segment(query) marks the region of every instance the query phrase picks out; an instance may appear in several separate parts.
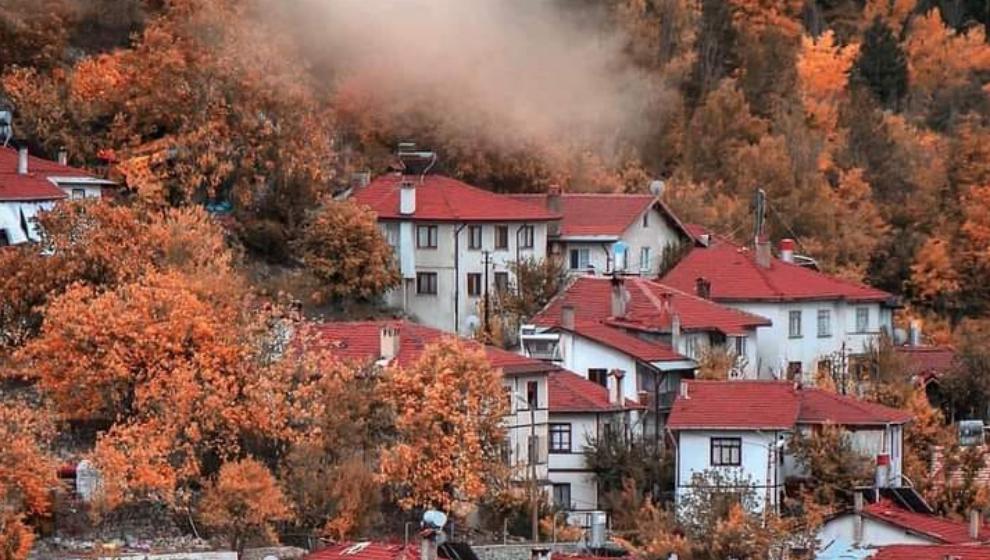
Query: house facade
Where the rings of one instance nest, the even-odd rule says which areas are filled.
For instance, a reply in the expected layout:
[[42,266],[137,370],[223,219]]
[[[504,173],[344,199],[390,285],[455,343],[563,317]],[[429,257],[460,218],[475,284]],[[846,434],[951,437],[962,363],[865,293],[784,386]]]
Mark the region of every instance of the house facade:
[[812,388],[800,388],[792,383],[766,380],[743,381],[684,381],[666,425],[673,435],[676,447],[675,488],[677,504],[683,504],[687,496],[696,490],[698,483],[709,484],[716,476],[727,492],[751,492],[757,510],[778,509],[784,497],[786,480],[804,478],[806,474],[789,450],[791,435],[809,433],[825,425],[838,425],[849,431],[852,448],[858,453],[876,459],[877,469],[876,483],[878,487],[901,487],[901,477],[903,424],[911,418],[901,411]]
[[826,548],[833,542],[849,542],[857,547],[870,549],[895,545],[973,544],[990,542],[990,529],[982,522],[982,516],[977,513],[967,521],[955,520],[937,516],[929,512],[916,512],[885,498],[866,504],[862,494],[857,497],[855,507],[850,511],[841,512],[826,519],[819,530],[817,537],[821,547]]
[[397,256],[402,279],[400,286],[386,294],[387,304],[401,309],[418,322],[450,332],[469,335],[485,320],[481,306],[486,294],[493,300],[501,292],[515,288],[513,264],[530,259],[539,261],[547,257],[548,228],[558,217],[539,206],[514,200],[443,176],[389,174],[353,191],[351,197],[356,203],[368,206],[376,213],[382,231]]
[[[646,194],[609,193],[605,194],[577,193],[561,193],[559,187],[552,187],[547,194],[511,195],[514,199],[542,206],[553,214],[562,216],[559,223],[551,228],[549,238],[549,253],[562,260],[565,268],[572,274],[609,274],[616,270],[626,274],[652,277],[658,275],[665,252],[672,251],[681,244],[694,242],[685,227],[658,197]],[[616,244],[621,242],[623,250],[617,251]]]
[[783,240],[779,258],[772,257],[769,242],[760,243],[754,251],[723,238],[706,234],[698,237],[701,241],[661,279],[664,283],[722,304],[769,319],[773,325],[761,334],[755,363],[759,377],[796,380],[811,384],[819,371],[830,371],[834,376],[856,367],[871,345],[877,343],[881,333],[893,334],[893,311],[898,305],[895,297],[884,291],[826,275],[795,263],[791,240]]
[[58,201],[66,199],[98,198],[104,196],[104,191],[115,186],[114,182],[96,177],[84,171],[66,165],[64,152],[60,153],[58,163],[29,155],[28,148],[15,149],[7,147],[0,147],[0,246],[40,240],[41,235],[35,219],[39,212],[51,210]]

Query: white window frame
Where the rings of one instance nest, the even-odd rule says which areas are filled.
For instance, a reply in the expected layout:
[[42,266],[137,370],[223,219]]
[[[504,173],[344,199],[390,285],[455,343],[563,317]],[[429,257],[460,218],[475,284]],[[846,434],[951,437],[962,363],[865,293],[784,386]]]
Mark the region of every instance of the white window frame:
[[801,310],[790,310],[788,316],[789,320],[788,324],[789,328],[788,334],[789,338],[802,338],[803,334],[802,330],[803,314]]
[[[587,270],[590,266],[590,249],[586,248],[582,248],[573,248],[569,250],[568,259],[568,264],[571,270]],[[574,261],[572,255],[576,253],[577,255],[577,266],[573,267]]]
[[831,315],[831,310],[827,309],[819,309],[817,313],[817,334],[819,338],[827,338],[832,336]]
[[869,332],[869,325],[870,311],[868,307],[862,306],[864,307],[857,307],[855,319],[856,323],[855,328],[857,333],[865,333]]

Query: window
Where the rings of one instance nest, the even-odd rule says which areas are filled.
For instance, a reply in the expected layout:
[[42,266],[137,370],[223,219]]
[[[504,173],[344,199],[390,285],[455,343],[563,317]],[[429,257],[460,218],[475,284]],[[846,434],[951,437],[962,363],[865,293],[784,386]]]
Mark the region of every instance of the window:
[[822,309],[817,312],[818,332],[818,337],[831,337],[830,310],[826,309]]
[[549,453],[571,453],[571,424],[549,424]]
[[482,291],[482,273],[467,273],[467,290],[469,296],[479,296]]
[[651,259],[651,251],[650,247],[641,247],[640,256],[640,271],[648,271],[652,270]]
[[608,370],[604,368],[588,368],[588,376],[589,380],[598,384],[604,387],[607,387],[607,382]]
[[741,466],[741,438],[711,438],[711,466]]
[[520,240],[519,238],[520,248],[533,248],[534,244],[534,226],[522,226],[519,232]]
[[569,254],[570,262],[570,268],[573,270],[584,270],[589,268],[590,260],[590,251],[586,247],[581,249],[571,249]]
[[738,356],[746,356],[746,344],[747,340],[745,336],[736,336],[735,339],[735,354]]
[[477,250],[482,248],[483,238],[483,230],[481,225],[472,225],[468,227],[468,236],[469,244],[468,242],[469,249]]
[[438,226],[434,225],[421,225],[417,227],[417,248],[428,248],[433,249],[437,248]]
[[856,310],[856,333],[864,333],[869,331],[869,307],[858,307]]
[[787,380],[791,381],[800,380],[802,376],[802,362],[798,361],[793,361],[788,363],[787,370]]
[[649,211],[648,211],[643,214],[642,219],[642,227],[646,228],[647,227],[649,226]]
[[789,338],[798,338],[802,337],[802,311],[789,311]]
[[86,196],[85,189],[81,188],[71,188],[71,199],[75,200],[78,199],[84,199]]
[[509,280],[507,272],[494,272],[494,282],[495,288],[497,292],[507,292],[509,287]]
[[572,507],[571,500],[571,485],[568,483],[556,483],[552,485],[553,499],[554,506],[560,509],[568,510]]
[[437,295],[437,273],[429,272],[421,272],[416,275],[417,293],[421,295]]
[[534,409],[539,407],[539,385],[537,381],[527,381],[527,401],[529,408]]
[[495,226],[495,250],[504,249],[508,249],[509,230],[508,226],[503,225]]

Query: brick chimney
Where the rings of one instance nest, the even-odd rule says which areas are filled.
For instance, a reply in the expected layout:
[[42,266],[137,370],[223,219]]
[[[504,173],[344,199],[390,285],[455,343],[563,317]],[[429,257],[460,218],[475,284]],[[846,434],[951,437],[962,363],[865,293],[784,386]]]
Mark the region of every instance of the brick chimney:
[[561,310],[561,325],[564,329],[573,330],[575,325],[575,307],[571,304],[567,303],[562,305]]
[[57,161],[59,165],[64,166],[68,166],[68,152],[65,147],[61,147],[57,153]]
[[625,375],[625,371],[620,369],[614,369],[609,372],[615,381],[612,388],[608,391],[609,401],[610,404],[620,406],[623,402],[623,380]]
[[380,359],[386,362],[390,361],[396,358],[400,350],[400,332],[397,326],[386,325],[381,328],[380,333]]
[[794,239],[786,238],[780,241],[779,246],[779,250],[780,260],[789,263],[794,263]]
[[706,299],[711,299],[711,281],[704,277],[698,277],[696,280],[696,296]]
[[20,175],[27,175],[29,171],[28,166],[29,157],[28,159],[29,152],[27,147],[21,147],[18,151],[17,173]]
[[765,239],[760,239],[756,244],[755,258],[757,265],[763,268],[770,268],[771,262],[771,246],[769,241]]
[[617,275],[614,275],[611,281],[612,286],[611,293],[611,316],[619,318],[625,317],[628,299],[629,297],[628,292],[624,284],[624,279]]

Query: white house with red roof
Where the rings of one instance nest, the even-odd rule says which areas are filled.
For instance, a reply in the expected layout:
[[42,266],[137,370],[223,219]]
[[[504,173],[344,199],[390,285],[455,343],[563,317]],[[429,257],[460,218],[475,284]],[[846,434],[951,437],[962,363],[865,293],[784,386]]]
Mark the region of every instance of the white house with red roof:
[[[582,274],[592,273],[608,274],[615,270],[646,276],[656,276],[665,253],[684,243],[692,243],[693,239],[684,226],[661,199],[649,194],[603,193],[561,193],[559,187],[552,187],[549,193],[512,195],[514,199],[544,206],[550,213],[561,216],[560,224],[550,229],[550,253],[563,258],[566,268],[573,273]],[[616,257],[615,243],[621,241],[627,250]]]
[[666,424],[676,442],[676,494],[678,502],[693,490],[693,475],[716,471],[731,481],[749,485],[761,507],[778,508],[784,493],[784,484],[789,477],[802,478],[805,474],[788,451],[788,441],[791,434],[809,431],[826,424],[841,426],[849,431],[853,449],[867,457],[875,458],[878,465],[877,481],[881,487],[901,487],[902,427],[911,418],[902,411],[813,388],[802,388],[788,381],[739,381],[684,381]]
[[831,516],[822,525],[818,533],[818,540],[822,548],[826,548],[830,543],[838,541],[851,543],[861,548],[874,548],[893,545],[977,544],[990,542],[990,528],[984,523],[980,514],[976,512],[968,521],[950,519],[926,513],[916,512],[901,506],[888,499],[882,499],[866,504],[858,501],[855,509]]
[[472,186],[451,178],[430,174],[410,175],[391,174],[382,176],[353,192],[350,199],[371,208],[376,214],[385,236],[398,256],[402,279],[401,286],[387,294],[388,304],[402,309],[419,322],[447,331],[468,334],[480,323],[479,304],[488,292],[493,299],[501,291],[511,289],[515,282],[511,264],[528,259],[542,260],[546,257],[549,226],[560,217],[539,205],[520,201]]
[[[627,401],[601,387],[555,365],[490,346],[483,346],[473,341],[464,341],[483,348],[492,367],[501,371],[510,411],[506,417],[508,461],[517,468],[516,478],[524,482],[535,471],[537,481],[560,506],[573,511],[598,510],[598,496],[594,476],[584,461],[584,448],[589,439],[635,424],[641,407],[636,403]],[[414,363],[427,345],[453,335],[431,327],[406,321],[359,321],[355,322],[328,322],[315,326],[316,332],[334,354],[343,360],[367,364],[408,366]]]
[[738,245],[722,237],[702,234],[700,242],[662,278],[663,282],[677,288],[771,320],[773,326],[760,335],[756,366],[761,377],[767,376],[813,382],[819,368],[846,372],[883,331],[892,334],[893,311],[898,305],[895,297],[887,292],[827,275],[794,263],[792,241],[783,240],[779,258],[773,258],[768,242],[760,243],[755,250]]
[[54,162],[30,155],[27,148],[16,149],[0,146],[0,246],[41,240],[35,218],[39,212],[51,209],[57,201],[70,198],[97,198],[103,196],[103,190],[115,186],[114,182],[96,177],[85,171],[70,167],[66,164],[64,151],[59,154],[59,162]]

